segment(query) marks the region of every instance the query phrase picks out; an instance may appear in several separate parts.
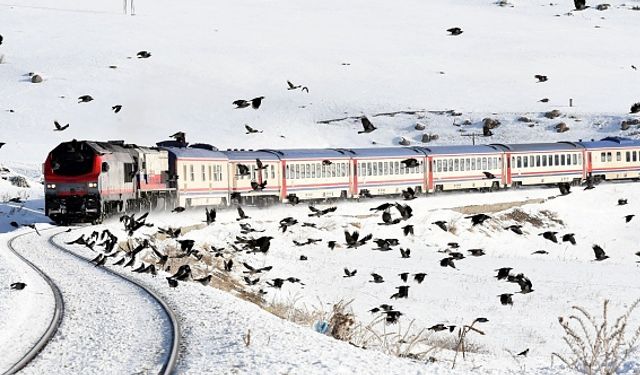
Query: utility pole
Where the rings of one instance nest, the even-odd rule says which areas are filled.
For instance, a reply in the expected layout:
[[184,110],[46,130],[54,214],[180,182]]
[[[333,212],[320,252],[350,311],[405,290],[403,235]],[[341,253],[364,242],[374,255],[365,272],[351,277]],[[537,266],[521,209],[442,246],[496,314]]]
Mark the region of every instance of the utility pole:
[[461,136],[472,137],[472,144],[474,145],[476,144],[475,141],[476,136],[482,136],[482,134],[475,133],[472,133],[468,134],[461,134]]

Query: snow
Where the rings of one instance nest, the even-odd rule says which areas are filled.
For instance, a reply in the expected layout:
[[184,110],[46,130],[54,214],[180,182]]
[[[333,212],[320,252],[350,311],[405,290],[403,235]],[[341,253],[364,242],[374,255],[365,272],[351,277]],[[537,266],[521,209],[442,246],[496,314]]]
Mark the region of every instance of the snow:
[[[546,142],[622,136],[638,137],[638,127],[620,131],[620,121],[631,117],[629,107],[640,99],[640,61],[636,38],[640,33],[638,2],[615,0],[608,10],[571,12],[573,2],[515,1],[503,8],[488,0],[407,1],[403,2],[325,0],[318,2],[240,0],[223,4],[198,1],[136,1],[136,16],[122,15],[122,2],[62,0],[24,0],[13,5],[0,4],[0,61],[0,122],[3,128],[1,161],[13,175],[25,176],[31,188],[18,188],[0,178],[0,241],[32,229],[15,230],[10,221],[46,228],[40,166],[50,149],[71,138],[97,140],[120,139],[148,146],[182,129],[190,142],[210,143],[220,148],[366,147],[396,145],[401,136],[418,145],[423,133],[439,134],[436,145],[471,143],[463,134],[481,133],[483,117],[501,120],[492,137],[476,139],[478,143]],[[610,299],[615,317],[639,296],[636,218],[626,225],[623,216],[640,210],[640,197],[634,183],[614,183],[552,199],[558,190],[528,189],[488,194],[465,193],[443,194],[408,202],[414,209],[415,237],[403,237],[398,226],[381,226],[368,209],[386,200],[339,203],[336,213],[314,220],[321,230],[296,226],[280,236],[277,221],[287,215],[309,222],[307,207],[245,208],[254,226],[276,237],[267,256],[238,253],[233,276],[242,282],[242,259],[255,266],[275,266],[255,289],[264,288],[267,302],[295,301],[299,308],[329,310],[335,301],[349,301],[357,320],[366,325],[376,316],[367,311],[388,299],[401,283],[398,272],[427,272],[422,285],[409,280],[409,299],[390,302],[405,314],[399,323],[403,328],[412,318],[419,329],[439,323],[460,325],[486,315],[485,336],[469,334],[481,351],[456,364],[460,372],[555,374],[564,370],[549,359],[553,351],[565,351],[557,318],[569,315],[574,304],[599,313],[603,299]],[[170,290],[164,278],[125,273],[148,284],[168,301],[180,317],[184,339],[178,373],[450,373],[452,351],[437,352],[438,363],[421,364],[357,348],[280,319],[226,292],[185,282]],[[118,312],[136,317],[138,307],[155,317],[151,303],[130,287],[49,247],[44,241],[51,233],[44,231],[42,239],[31,233],[20,240],[20,251],[34,257],[65,286],[74,313],[66,317],[60,331],[74,343],[68,347],[58,336],[26,372],[41,372],[62,360],[96,374],[115,362],[125,373],[140,361],[112,360],[132,349],[128,340],[150,343],[158,338],[159,319],[129,322],[123,341],[107,333],[114,349],[88,365],[87,339],[122,319],[84,320],[101,312],[98,297],[111,318]],[[51,296],[47,286],[3,246],[0,250],[0,370],[14,362],[42,331],[50,317]],[[234,210],[224,210],[214,225],[185,234],[202,244],[224,246],[239,233]],[[401,259],[397,247],[389,252],[373,251],[371,243],[356,250],[344,248],[344,229],[381,238],[400,238],[402,248],[411,248],[411,259]],[[495,268],[508,266],[532,279],[534,293],[513,295],[514,307],[500,305],[497,294],[518,292],[518,285],[495,280]],[[457,270],[438,266],[448,242],[459,242],[461,251],[483,247],[488,255],[455,261]],[[150,221],[161,227],[202,223],[202,211],[177,214],[152,213]],[[516,208],[544,221],[542,228],[524,223],[524,237],[502,229],[513,222],[503,216]],[[464,217],[469,205],[489,205],[514,201],[517,207],[481,208],[495,219],[474,228]],[[537,235],[547,230],[576,234],[577,245],[553,244]],[[72,283],[64,271],[78,268],[79,277],[110,285],[97,291]],[[279,291],[263,284],[268,278],[298,276],[305,285],[288,283]],[[234,109],[233,100],[266,96],[260,109]],[[372,134],[357,135],[363,113],[379,128]],[[592,244],[603,246],[610,259],[593,262]],[[456,226],[456,233],[445,233],[430,223],[441,219]],[[298,248],[291,241],[321,238],[321,244]],[[7,285],[19,279],[29,284],[23,292],[11,291]],[[309,93],[286,89],[286,80],[309,87]],[[639,370],[638,354],[625,365],[626,374]],[[115,219],[104,225],[125,239],[119,222]],[[130,296],[141,304],[115,307],[111,304]],[[71,126],[63,132],[52,132],[54,119]],[[369,283],[369,272],[382,274],[385,284]],[[30,84],[29,71],[43,75],[44,83]],[[454,38],[444,30],[458,25],[465,33]],[[559,135],[553,126],[564,121],[571,130]],[[265,132],[245,136],[244,123]],[[557,108],[563,115],[547,120],[542,114]],[[343,278],[342,268],[359,269],[353,278]],[[252,329],[252,344],[245,348],[241,337]],[[28,199],[24,205],[6,202],[17,195]],[[78,104],[76,97],[89,94],[96,100]],[[326,240],[335,240],[343,246],[329,251]],[[142,49],[151,52],[149,60],[134,57]],[[526,348],[531,348],[527,358],[510,356]],[[537,84],[534,74],[548,75],[549,81]],[[143,353],[151,364],[158,353],[151,350]],[[448,332],[432,333],[432,339],[447,339]],[[552,223],[544,211],[552,212],[562,223]],[[630,199],[627,206],[615,205],[621,196]],[[94,254],[76,245],[73,250],[88,256]],[[110,111],[115,104],[124,105],[120,114]],[[415,114],[375,115],[406,110]],[[353,117],[322,125],[317,121]],[[417,121],[426,125],[426,131],[415,131]],[[549,255],[531,255],[544,248]],[[531,123],[518,121],[524,115]]]

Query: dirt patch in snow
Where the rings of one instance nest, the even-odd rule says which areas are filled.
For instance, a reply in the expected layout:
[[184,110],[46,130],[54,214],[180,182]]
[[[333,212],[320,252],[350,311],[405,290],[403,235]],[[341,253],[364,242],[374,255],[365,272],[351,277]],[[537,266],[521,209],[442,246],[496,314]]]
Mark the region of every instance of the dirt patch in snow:
[[542,203],[547,200],[542,198],[538,198],[536,199],[530,199],[522,201],[505,202],[492,204],[478,205],[474,205],[459,207],[452,208],[452,210],[460,213],[466,215],[472,215],[482,213],[492,213],[504,211],[510,209],[514,207],[519,207],[528,204],[538,204]]

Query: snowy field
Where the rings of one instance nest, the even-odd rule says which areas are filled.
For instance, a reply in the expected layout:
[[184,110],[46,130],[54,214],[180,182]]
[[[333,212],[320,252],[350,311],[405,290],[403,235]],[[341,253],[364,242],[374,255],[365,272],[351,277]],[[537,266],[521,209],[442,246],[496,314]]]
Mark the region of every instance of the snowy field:
[[[221,148],[361,147],[371,145],[397,145],[402,136],[418,146],[424,133],[440,136],[429,144],[470,144],[465,134],[482,133],[482,119],[489,117],[502,122],[491,137],[476,139],[478,143],[540,142],[640,135],[637,125],[621,131],[621,121],[639,117],[628,113],[631,105],[640,100],[639,0],[611,1],[609,9],[573,11],[573,1],[513,0],[503,7],[490,0],[313,2],[243,0],[225,3],[197,1],[137,0],[134,16],[123,14],[122,1],[25,0],[0,4],[0,121],[3,131],[0,163],[11,170],[0,173],[0,250],[0,373],[44,330],[51,303],[45,283],[7,251],[6,242],[19,233],[34,231],[23,224],[46,230],[40,165],[54,145],[74,138],[96,140],[120,139],[149,146],[182,129],[190,142],[207,142]],[[134,242],[146,238],[159,227],[198,226],[179,239],[193,239],[204,260],[174,259],[172,265],[189,260],[197,277],[213,271],[234,286],[230,293],[186,281],[171,289],[164,278],[175,273],[175,267],[154,277],[107,264],[146,283],[169,302],[181,319],[184,343],[178,364],[178,373],[406,374],[489,373],[553,374],[567,372],[551,352],[567,353],[558,316],[569,317],[575,304],[599,315],[604,299],[611,300],[611,316],[617,317],[640,297],[638,217],[625,224],[625,215],[639,214],[640,196],[636,183],[614,183],[560,197],[556,189],[528,189],[488,194],[441,194],[408,202],[414,215],[400,224],[382,227],[380,215],[368,209],[392,200],[380,199],[338,203],[336,212],[310,219],[307,205],[245,208],[251,225],[264,233],[241,234],[235,210],[220,210],[215,225],[203,226],[204,212],[152,213],[148,220],[156,225],[135,233]],[[460,326],[482,316],[490,321],[477,325],[485,334],[468,333],[472,352],[451,371],[454,352],[448,349],[455,340],[455,333],[425,331],[435,364],[390,357],[315,333],[311,321],[326,318],[335,303],[346,301],[358,327],[376,321],[375,332],[406,330],[411,321],[413,333],[439,324]],[[59,349],[66,344],[59,337],[30,370],[52,368],[68,373],[55,358],[74,358],[92,345],[74,344],[78,352]],[[267,254],[251,254],[231,248],[235,236],[255,237],[274,236]],[[372,240],[357,249],[346,247],[344,230],[400,242],[389,251],[380,251]],[[286,306],[313,317],[293,323],[278,318],[241,297],[254,296],[265,309]],[[496,268],[509,267],[531,280],[533,292],[522,294],[518,284],[496,279]],[[127,237],[116,217],[101,226],[84,228],[58,237],[66,240],[109,227],[124,242]],[[32,255],[56,229],[26,236],[21,250]],[[379,323],[382,314],[368,312],[386,302],[403,314],[395,324]],[[234,109],[233,100],[266,96],[260,109]],[[623,366],[624,374],[640,373],[640,353],[635,352]],[[370,134],[358,134],[361,116],[366,114],[379,129]],[[65,338],[86,323],[73,316],[63,325]],[[475,227],[464,217],[479,212],[492,218]],[[278,221],[288,215],[300,221],[282,234]],[[439,265],[452,252],[463,253],[453,268]],[[248,275],[242,261],[254,267],[274,267],[266,273]],[[595,262],[592,246],[598,244],[610,258]],[[409,286],[408,298],[390,299],[401,285]],[[159,250],[173,252],[175,240],[157,241]],[[558,245],[538,235],[547,231],[558,231]],[[12,185],[11,176],[24,176],[29,188]],[[71,249],[89,258],[97,254],[80,245]],[[8,288],[19,279],[29,285],[23,292]],[[90,278],[93,265],[72,264]],[[273,279],[300,278],[274,289]],[[513,305],[501,305],[498,295],[511,294]],[[209,246],[224,247],[221,258],[207,252]],[[414,225],[415,235],[403,236],[401,226]],[[522,236],[503,228],[521,223]],[[458,26],[464,33],[451,37],[446,29]],[[54,133],[54,119],[70,128]],[[309,89],[287,90],[287,80]],[[558,134],[554,127],[562,121],[570,130]],[[245,123],[264,132],[246,135]],[[562,114],[548,120],[543,113],[556,109]],[[223,260],[234,259],[232,270],[225,273]],[[630,321],[632,329],[640,325],[640,311]],[[560,239],[574,232],[576,246]],[[250,328],[254,342],[247,346],[243,339]],[[93,102],[77,103],[81,95],[92,95]],[[468,249],[484,249],[484,256],[474,257]],[[31,83],[30,73],[41,75],[42,83]],[[383,276],[384,283],[373,283],[372,272]],[[451,230],[443,231],[434,222],[443,220]],[[148,59],[135,57],[143,49],[152,54]],[[415,273],[426,273],[422,284],[414,280]],[[410,249],[410,258],[402,258],[399,248]],[[144,250],[144,262],[154,261],[148,250]],[[316,244],[296,246],[310,239],[320,239]],[[619,198],[628,198],[629,205],[617,206]],[[90,301],[79,292],[75,303]],[[539,82],[533,75],[547,75],[547,82]],[[246,286],[244,276],[260,281]],[[345,278],[344,268],[357,273]],[[56,254],[48,248],[42,259]],[[367,346],[361,336],[354,345]],[[405,283],[398,274],[409,273]],[[527,356],[514,356],[529,348]],[[333,251],[327,241],[337,241]]]

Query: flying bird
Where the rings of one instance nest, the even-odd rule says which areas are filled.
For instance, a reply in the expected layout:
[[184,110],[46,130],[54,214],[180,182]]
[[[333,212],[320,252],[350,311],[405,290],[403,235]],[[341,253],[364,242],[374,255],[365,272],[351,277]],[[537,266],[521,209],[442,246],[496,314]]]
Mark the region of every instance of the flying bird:
[[453,27],[446,30],[448,32],[453,36],[457,36],[463,33],[463,31],[461,28],[457,27]]
[[469,249],[468,252],[470,252],[472,256],[476,256],[476,257],[485,255],[485,253],[483,249]]
[[517,356],[524,356],[526,357],[529,352],[529,348],[528,348],[523,351],[517,354]]
[[122,108],[122,105],[115,105],[113,106],[112,107],[112,111],[113,109],[114,113],[119,113]]
[[412,168],[420,166],[418,160],[414,158],[410,158],[402,161],[401,162],[405,168]]
[[410,235],[408,234],[414,235],[414,226],[412,225],[407,225],[403,227],[402,226],[403,232],[403,234],[406,236]]
[[22,282],[17,282],[10,284],[10,288],[14,290],[23,290],[26,286],[26,284]]
[[346,278],[353,277],[357,273],[357,269],[351,270],[345,267],[344,270],[344,271],[345,276],[342,277]]
[[540,233],[539,235],[548,240],[555,243],[558,243],[558,240],[556,236],[557,232],[549,231],[545,231],[547,232]]
[[409,187],[405,190],[402,190],[402,196],[404,200],[412,200],[417,198],[415,194],[416,194],[415,190],[413,188]]
[[538,80],[538,83],[544,82],[548,80],[548,77],[545,75],[541,75],[537,74],[533,76]]
[[606,259],[610,257],[608,256],[607,256],[605,252],[599,245],[595,244],[592,247],[593,250],[595,255],[595,260],[597,261],[601,261]]
[[513,303],[512,296],[514,295],[509,293],[506,293],[499,295],[501,305],[513,305]]
[[263,163],[258,157],[256,160],[257,170],[263,170],[267,169],[267,166],[263,164]]
[[586,4],[586,0],[574,0],[575,10],[583,10],[587,8]]
[[308,208],[314,213],[308,214],[309,218],[314,216],[319,217],[335,211],[337,210],[337,206],[333,206],[322,210],[310,205]]
[[257,183],[256,181],[251,181],[251,186],[252,190],[257,191],[261,191],[265,189],[267,184],[267,180],[265,180],[261,183]]
[[626,199],[620,198],[622,199],[618,199],[618,205],[627,205],[628,203],[628,199]]
[[410,258],[410,249],[406,249],[400,248],[401,258],[405,259]]
[[89,102],[93,100],[94,100],[92,96],[88,95],[83,95],[78,98],[79,102],[77,103],[82,103]]
[[491,217],[485,214],[475,214],[475,215],[464,217],[471,220],[473,226],[483,224],[485,220],[491,219]]
[[143,50],[138,52],[137,55],[138,58],[147,58],[151,57],[151,53],[147,51]]
[[239,217],[236,220],[238,221],[246,219],[249,219],[250,217],[246,215],[243,209],[239,206],[237,208],[237,212]]
[[424,280],[426,275],[428,274],[424,273],[417,273],[415,274],[414,275],[414,279],[417,283],[421,284]]
[[370,133],[376,130],[377,129],[366,116],[362,116],[360,119],[362,125],[364,130],[360,131],[358,131],[358,134],[366,133]]
[[244,126],[247,131],[246,134],[260,133],[264,132],[262,130],[258,130],[246,124]]
[[180,213],[185,211],[187,209],[184,207],[178,206],[174,208],[171,212]]
[[550,102],[549,101],[549,99],[548,98],[544,98],[538,101],[544,103]]
[[395,205],[391,203],[385,203],[381,205],[373,208],[368,209],[371,211],[384,211]]
[[569,242],[573,245],[576,245],[576,241],[574,237],[574,233],[567,233],[562,236],[562,241],[565,242]]
[[287,84],[288,86],[287,90],[293,90],[303,87],[300,85],[295,85],[291,82],[288,80],[287,79]]
[[379,283],[383,283],[384,281],[383,277],[380,275],[375,273],[371,273],[371,275],[373,278],[373,280],[368,282]]
[[260,96],[250,100],[252,108],[256,110],[261,106],[262,100],[266,97],[262,96]]
[[438,221],[431,223],[436,225],[443,230],[443,231],[448,232],[447,223],[444,221]]
[[503,228],[506,230],[510,230],[515,233],[519,235],[523,235],[523,231],[521,230],[522,226],[523,225],[513,225]]
[[531,254],[534,255],[538,254],[543,255],[548,254],[548,252],[544,250],[538,250],[536,251],[535,251]]
[[508,278],[510,271],[514,268],[507,267],[504,267],[494,270],[498,272],[498,273],[495,277],[499,280],[506,279]]
[[55,128],[54,131],[63,131],[69,127],[69,126],[68,122],[66,125],[62,126],[58,121],[54,120],[54,124]]
[[489,172],[485,171],[481,172],[484,174],[486,179],[496,179],[496,176],[493,174]]
[[626,223],[628,223],[636,216],[633,214],[629,214],[631,215],[626,215],[625,218]]
[[447,266],[455,269],[456,268],[454,262],[453,263],[454,258],[450,257],[447,257],[440,260],[440,266],[443,267],[447,267]]

